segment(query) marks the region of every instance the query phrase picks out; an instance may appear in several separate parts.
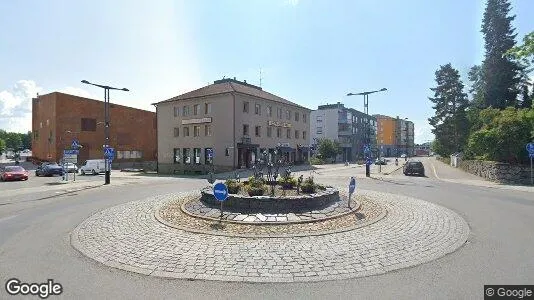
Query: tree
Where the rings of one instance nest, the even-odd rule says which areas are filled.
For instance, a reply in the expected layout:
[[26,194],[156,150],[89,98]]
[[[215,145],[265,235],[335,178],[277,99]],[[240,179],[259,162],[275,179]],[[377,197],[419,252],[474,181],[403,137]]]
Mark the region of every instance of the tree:
[[471,103],[471,107],[480,108],[484,108],[484,91],[485,87],[484,83],[483,68],[479,65],[475,65],[469,70],[468,75],[468,79],[470,82],[470,87],[469,92],[472,97]]
[[339,143],[336,142],[328,139],[320,139],[318,143],[318,152],[322,159],[335,159],[336,157],[341,151]]
[[31,142],[32,138],[32,134],[31,131],[30,131],[25,134],[20,134],[22,143],[22,148],[27,149],[32,149],[31,146],[32,146]]
[[464,86],[460,79],[459,71],[454,69],[450,63],[440,67],[435,73],[437,86],[431,89],[434,93],[434,97],[428,99],[434,103],[435,115],[428,119],[430,125],[434,127],[432,131],[436,137],[436,143],[440,145],[438,154],[445,156],[454,152],[462,151],[468,136],[468,131],[467,129],[469,124],[466,110],[469,105],[467,95],[463,92]]
[[22,146],[22,140],[19,134],[18,133],[10,132],[6,134],[6,146],[7,148],[15,150],[15,151],[20,149]]
[[534,31],[526,35],[523,39],[523,45],[513,47],[507,51],[507,54],[515,59],[522,60],[524,64],[528,65],[529,64],[534,64]]
[[4,153],[6,148],[6,144],[4,140],[1,137],[0,140],[0,154]]
[[515,19],[515,15],[509,15],[511,9],[509,0],[488,0],[484,14],[481,33],[483,33],[485,42],[485,58],[482,67],[484,86],[483,96],[484,102],[484,107],[492,107],[502,109],[509,106],[515,106],[519,87],[520,78],[519,74],[523,67],[519,64],[511,59],[506,53],[515,46],[515,35],[511,22]]

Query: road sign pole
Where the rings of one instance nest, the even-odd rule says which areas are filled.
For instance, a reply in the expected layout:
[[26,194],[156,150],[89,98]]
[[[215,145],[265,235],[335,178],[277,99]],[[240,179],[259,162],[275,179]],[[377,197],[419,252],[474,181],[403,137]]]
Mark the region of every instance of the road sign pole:
[[534,185],[533,169],[533,157],[534,156],[530,155],[530,169],[531,181],[531,185]]

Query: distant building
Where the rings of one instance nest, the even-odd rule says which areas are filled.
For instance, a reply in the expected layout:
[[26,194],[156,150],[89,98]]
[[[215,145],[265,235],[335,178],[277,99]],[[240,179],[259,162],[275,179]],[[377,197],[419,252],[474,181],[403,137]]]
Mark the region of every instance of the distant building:
[[415,145],[415,155],[418,156],[426,156],[430,155],[431,149],[431,143],[429,142],[425,142],[427,143],[419,144]]
[[364,149],[366,143],[365,136],[367,122],[369,122],[369,131],[370,147],[375,157],[377,150],[376,139],[377,125],[376,118],[365,114],[352,108],[347,108],[339,102],[337,103],[318,106],[317,110],[312,111],[311,116],[311,135],[313,143],[316,144],[319,139],[325,138],[339,142],[343,152],[339,155],[338,160],[345,161],[353,161],[365,158]]
[[[104,128],[104,102],[57,92],[41,95],[33,99],[32,108],[32,155],[38,159],[58,162],[63,158],[63,149],[70,149],[73,139],[78,140],[81,145],[77,164],[82,164],[88,159],[97,159],[104,158],[103,147],[105,141]],[[156,127],[156,113],[110,103],[110,146],[115,147],[115,154],[114,163],[120,163],[147,162],[151,161],[155,164],[157,152]]]
[[376,117],[378,124],[377,140],[378,146],[381,150],[381,156],[391,157],[394,156],[400,156],[403,154],[410,156],[414,156],[415,153],[414,148],[414,123],[408,120],[399,118],[399,115],[395,118],[382,115],[373,115]]
[[272,161],[275,153],[285,161],[292,163],[303,163],[308,161],[310,148],[309,121],[309,109],[267,92],[260,87],[233,79],[217,80],[212,84],[155,104],[157,109],[158,131],[158,171],[162,173],[180,173],[186,171],[206,173],[214,165],[217,171],[230,170],[236,168],[249,168],[260,159],[263,152],[267,154],[266,159]]

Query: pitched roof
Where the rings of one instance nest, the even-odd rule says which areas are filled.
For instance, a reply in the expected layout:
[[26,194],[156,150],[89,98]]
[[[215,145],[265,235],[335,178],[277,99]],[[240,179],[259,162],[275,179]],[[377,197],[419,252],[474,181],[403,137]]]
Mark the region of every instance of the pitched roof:
[[183,94],[160,102],[154,103],[155,105],[163,103],[181,100],[222,94],[234,92],[269,100],[310,110],[307,108],[270,93],[263,90],[259,87],[235,80],[231,79],[225,79],[216,81],[212,84]]

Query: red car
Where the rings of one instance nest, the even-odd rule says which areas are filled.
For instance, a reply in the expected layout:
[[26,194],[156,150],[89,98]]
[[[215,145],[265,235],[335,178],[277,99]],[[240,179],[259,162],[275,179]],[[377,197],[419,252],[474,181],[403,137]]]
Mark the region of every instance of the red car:
[[7,166],[2,170],[0,172],[0,180],[2,181],[23,180],[28,180],[28,177],[29,173],[23,167],[19,166]]

